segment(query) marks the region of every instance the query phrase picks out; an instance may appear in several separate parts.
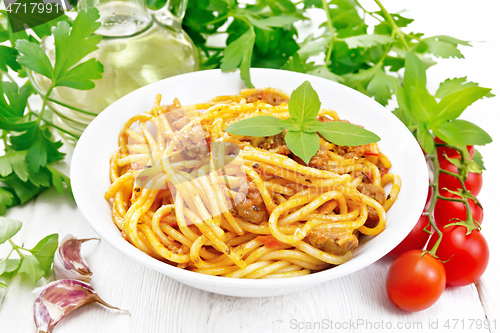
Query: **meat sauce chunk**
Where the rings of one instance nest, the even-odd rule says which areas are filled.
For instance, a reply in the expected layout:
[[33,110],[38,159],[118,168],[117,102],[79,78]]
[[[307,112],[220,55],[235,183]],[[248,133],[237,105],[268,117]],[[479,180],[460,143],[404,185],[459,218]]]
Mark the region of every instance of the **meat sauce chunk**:
[[257,147],[275,153],[283,155],[287,155],[291,153],[290,149],[286,146],[285,141],[285,131],[281,133],[273,136],[265,137],[262,141],[258,142]]
[[186,160],[201,159],[208,157],[209,151],[208,149],[209,135],[208,133],[204,131],[202,127],[198,125],[190,129],[179,132],[180,137],[178,145],[176,147],[177,150],[181,152],[181,156]]
[[[362,183],[357,186],[357,190],[361,193],[375,200],[382,205],[385,203],[385,192],[383,189],[371,184]],[[377,211],[368,205],[368,216],[367,220],[365,224],[367,227],[372,228],[376,226],[379,221],[379,217]]]
[[182,109],[184,108],[180,108],[167,112],[166,115],[167,120],[171,127],[174,131],[177,131],[181,129],[190,122],[191,118],[186,115],[186,110]]
[[352,233],[351,231],[339,228],[331,227],[333,228],[320,228],[312,229],[308,237],[308,241],[311,245],[320,250],[334,255],[343,255],[357,247],[359,243],[357,236]]
[[282,103],[287,102],[288,102],[289,99],[275,92],[270,91],[266,90],[259,90],[261,91],[257,91],[250,96],[246,98],[248,104],[249,103],[253,103],[259,101],[275,106],[281,105]]
[[253,182],[250,181],[245,183],[240,186],[239,192],[236,197],[236,202],[238,202],[235,206],[237,212],[240,217],[245,221],[257,224],[268,220],[268,215],[267,210],[262,197],[257,187]]

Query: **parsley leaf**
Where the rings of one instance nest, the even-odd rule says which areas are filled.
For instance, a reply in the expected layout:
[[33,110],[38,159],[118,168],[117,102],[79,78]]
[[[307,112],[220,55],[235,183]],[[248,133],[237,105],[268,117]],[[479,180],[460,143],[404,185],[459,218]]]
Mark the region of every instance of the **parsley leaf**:
[[23,181],[27,181],[29,174],[27,166],[25,162],[26,155],[26,151],[18,151],[12,150],[3,156],[0,156],[0,176],[5,177],[9,175],[13,172]]
[[378,45],[384,45],[393,42],[394,40],[392,37],[384,35],[374,34],[365,34],[344,38],[343,40],[347,45],[349,49],[362,48],[369,48]]
[[57,190],[59,194],[62,194],[63,190],[63,182],[65,183],[72,197],[73,197],[70,180],[69,177],[68,177],[58,170],[50,166],[47,166],[52,175],[52,183],[53,185]]
[[392,96],[396,83],[396,78],[392,76],[385,73],[382,68],[377,68],[373,77],[367,86],[366,90],[368,95],[374,97],[376,101],[383,105],[387,105]]
[[51,80],[51,87],[61,86],[65,86],[82,90],[91,89],[96,85],[91,80],[102,78],[103,66],[93,58],[77,65],[77,63],[90,53],[98,49],[97,45],[102,37],[92,34],[98,29],[101,24],[96,20],[100,17],[96,8],[91,8],[85,11],[80,11],[73,24],[72,30],[66,21],[60,21],[53,31],[55,48],[55,63],[53,67],[44,51],[37,43],[26,40],[18,40],[16,44],[16,49],[22,54],[18,58],[18,62],[24,66],[47,77]]
[[14,195],[9,191],[3,187],[0,187],[0,215],[4,215],[6,212],[8,208],[13,206],[15,201]]
[[417,49],[418,52],[427,52],[431,53],[437,57],[446,58],[464,58],[463,54],[458,50],[457,46],[459,45],[470,46],[470,42],[461,40],[448,36],[441,35],[439,36],[429,37],[422,40]]
[[8,47],[9,46],[0,45],[0,70],[7,72],[8,70],[7,66],[9,66],[12,70],[16,71],[22,69],[19,65],[16,60],[18,53],[15,49]]
[[32,42],[23,39],[16,42],[16,48],[21,54],[17,59],[18,62],[25,67],[47,77],[52,80],[53,78],[53,68],[51,63],[49,59],[42,49],[37,43]]
[[221,70],[225,72],[231,71],[239,67],[240,69],[240,75],[247,87],[253,87],[253,86],[250,80],[250,68],[253,48],[255,40],[255,32],[252,28],[228,45],[224,53],[224,55],[221,61]]
[[[36,27],[35,32],[37,36],[42,37],[53,34],[55,46],[55,61],[51,63],[35,36],[28,36],[24,30],[15,34],[7,19],[6,36],[12,45],[16,44],[16,49],[9,48],[9,58],[2,58],[0,65],[2,71],[5,59],[12,69],[31,70],[51,79],[50,87],[42,98],[42,107],[40,111],[29,109],[28,98],[34,92],[29,83],[20,87],[14,82],[3,82],[4,73],[0,71],[0,126],[5,144],[5,154],[0,157],[0,180],[4,186],[0,190],[0,213],[4,215],[6,208],[26,202],[47,188],[54,186],[61,194],[64,181],[70,190],[69,178],[48,165],[65,157],[59,150],[63,143],[54,140],[47,126],[56,127],[50,123],[46,106],[52,89],[57,86],[64,86],[81,90],[94,88],[93,80],[100,78],[104,67],[94,59],[82,60],[96,50],[101,37],[93,33],[101,25],[97,21],[99,17],[97,9],[93,8],[79,11],[70,28],[68,17],[62,16],[52,21]],[[18,55],[16,64],[10,60],[13,54]],[[5,53],[6,48],[2,46],[0,50]],[[4,32],[0,27],[0,38]],[[3,19],[4,13],[0,12]]]

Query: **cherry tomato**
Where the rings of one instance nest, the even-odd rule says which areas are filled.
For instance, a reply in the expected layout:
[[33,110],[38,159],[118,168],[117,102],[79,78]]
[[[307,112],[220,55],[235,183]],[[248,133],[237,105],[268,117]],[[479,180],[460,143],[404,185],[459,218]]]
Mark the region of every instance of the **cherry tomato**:
[[[466,221],[467,215],[466,206],[460,202],[441,200],[443,199],[437,199],[434,211],[434,217],[437,225],[441,230],[445,226],[451,223],[457,222],[459,221],[451,219],[456,218],[462,221]],[[473,219],[477,221],[480,225],[483,220],[483,209],[476,204],[472,199],[468,199],[469,206],[470,206]],[[449,193],[443,194],[444,197],[453,198],[460,198],[456,195],[452,194],[448,192]]]
[[[444,152],[450,158],[461,158],[461,155],[455,150],[454,149],[441,146],[440,146],[436,148],[439,162],[440,162],[447,159],[444,157]],[[474,155],[475,151],[474,146],[467,146],[467,149],[469,153],[471,160]],[[445,142],[436,137],[434,140],[437,143],[443,143]]]
[[[439,193],[443,195],[445,193],[450,193],[442,188],[447,188],[451,190],[462,189],[461,184],[459,180],[453,176],[440,173],[438,182],[439,186]],[[474,196],[478,195],[482,187],[483,180],[481,174],[469,172],[467,177],[465,181],[465,186]],[[440,162],[440,168],[454,173],[458,173],[458,168],[445,159]]]
[[427,252],[422,256],[422,250],[413,250],[403,254],[393,262],[389,270],[386,282],[386,287],[389,298],[400,309],[411,312],[424,310],[434,304],[440,297],[446,285],[446,273],[442,263]]
[[[482,275],[486,269],[489,259],[489,248],[485,238],[478,230],[474,230],[468,235],[466,235],[467,229],[463,226],[454,226],[443,229],[443,237],[437,250],[436,254],[441,260],[445,261],[443,265],[446,271],[447,284],[451,286],[463,286],[477,281]],[[438,239],[438,234],[434,233],[426,249],[431,249]]]
[[394,258],[397,258],[404,253],[415,249],[422,250],[427,242],[431,235],[423,230],[428,224],[429,220],[427,216],[421,215],[421,216],[412,230],[401,243],[394,248],[388,255]]

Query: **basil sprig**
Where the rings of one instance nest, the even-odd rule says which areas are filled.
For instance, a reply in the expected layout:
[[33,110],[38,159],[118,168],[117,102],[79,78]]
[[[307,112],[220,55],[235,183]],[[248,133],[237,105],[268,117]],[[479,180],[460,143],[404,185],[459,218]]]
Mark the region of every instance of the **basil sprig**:
[[305,81],[297,89],[292,92],[288,105],[289,113],[291,117],[283,120],[272,116],[259,116],[246,119],[230,125],[225,130],[226,132],[238,135],[260,137],[276,135],[287,129],[288,131],[285,136],[285,141],[291,152],[302,159],[305,163],[309,163],[310,159],[316,154],[320,146],[319,133],[327,140],[335,144],[345,146],[354,146],[372,143],[381,139],[375,134],[358,126],[339,121],[334,121],[326,123],[322,123],[316,119],[321,105],[318,95],[311,85],[309,81]]

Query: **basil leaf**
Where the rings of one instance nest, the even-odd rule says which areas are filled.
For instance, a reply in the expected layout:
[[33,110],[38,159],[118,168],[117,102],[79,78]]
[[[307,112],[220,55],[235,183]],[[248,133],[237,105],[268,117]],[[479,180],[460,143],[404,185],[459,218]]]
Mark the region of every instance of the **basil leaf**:
[[298,120],[294,118],[286,118],[288,119],[281,120],[280,124],[285,128],[291,131],[300,131],[301,129],[301,122]]
[[381,139],[376,134],[361,127],[356,125],[350,124],[346,122],[340,121],[334,121],[324,124],[324,129],[319,130],[319,133],[327,140],[335,144],[343,146],[355,146],[367,144],[376,142]]
[[479,165],[482,170],[486,170],[485,166],[484,165],[483,158],[480,152],[476,149],[475,150],[473,158],[473,162],[474,161]]
[[1,263],[0,266],[0,276],[4,274],[5,273],[10,273],[18,269],[18,268],[20,264],[20,260],[18,259],[8,259]]
[[320,145],[319,135],[315,133],[308,133],[301,131],[288,131],[285,136],[285,139],[287,146],[291,151],[294,154],[303,160],[307,165],[313,155],[314,156],[319,149]]
[[465,109],[474,102],[482,98],[488,94],[491,90],[491,89],[479,87],[469,87],[451,94],[443,98],[440,102],[438,106],[438,110],[435,118],[435,122],[437,122],[455,119],[460,116]]
[[36,246],[32,249],[30,251],[35,257],[39,262],[42,270],[47,271],[51,266],[53,260],[54,254],[58,247],[58,234],[51,234],[40,240]]
[[434,117],[432,116],[437,112],[438,104],[433,96],[428,93],[427,89],[423,88],[411,87],[405,90],[408,94],[409,99],[409,103],[412,114],[416,119],[422,122],[427,122]]
[[29,277],[33,284],[34,284],[45,274],[45,270],[43,270],[40,263],[33,255],[29,255],[22,259],[20,267],[18,273],[24,273]]
[[424,124],[425,123],[418,123],[417,128],[416,136],[419,143],[421,147],[422,147],[426,154],[430,154],[434,153],[436,148],[434,142],[434,141],[432,136],[426,128]]
[[404,80],[404,84],[405,90],[408,88],[413,87],[417,88],[426,89],[426,75],[425,68],[421,60],[412,52],[407,52],[406,55],[405,65]]
[[[459,78],[447,79],[441,83],[435,95],[438,98],[443,98],[446,96],[469,87],[479,86],[479,84],[475,82],[468,82],[466,77],[461,77]],[[484,97],[494,97],[494,94],[489,93]]]
[[290,116],[297,119],[302,122],[307,119],[315,119],[320,109],[321,103],[318,96],[316,92],[309,81],[304,81],[299,87],[292,92],[288,105],[289,111]]
[[435,135],[447,143],[458,147],[462,149],[466,155],[466,157],[469,157],[468,150],[467,152],[466,146],[459,130],[453,123],[449,122],[444,122],[433,126],[431,128]]
[[466,145],[485,145],[492,142],[492,139],[490,135],[482,129],[476,125],[470,122],[461,119],[457,119],[450,122],[455,125],[459,130],[462,136],[463,140]]
[[256,117],[248,118],[232,124],[230,126],[226,127],[225,131],[229,133],[238,135],[247,136],[262,137],[275,135],[281,133],[285,128],[281,123],[281,119],[271,116],[258,116]]
[[325,128],[325,126],[323,123],[316,119],[309,119],[304,122],[302,126],[303,131],[310,133],[317,132]]
[[19,221],[8,218],[0,217],[0,244],[2,244],[10,239],[21,229],[22,225],[23,224]]

